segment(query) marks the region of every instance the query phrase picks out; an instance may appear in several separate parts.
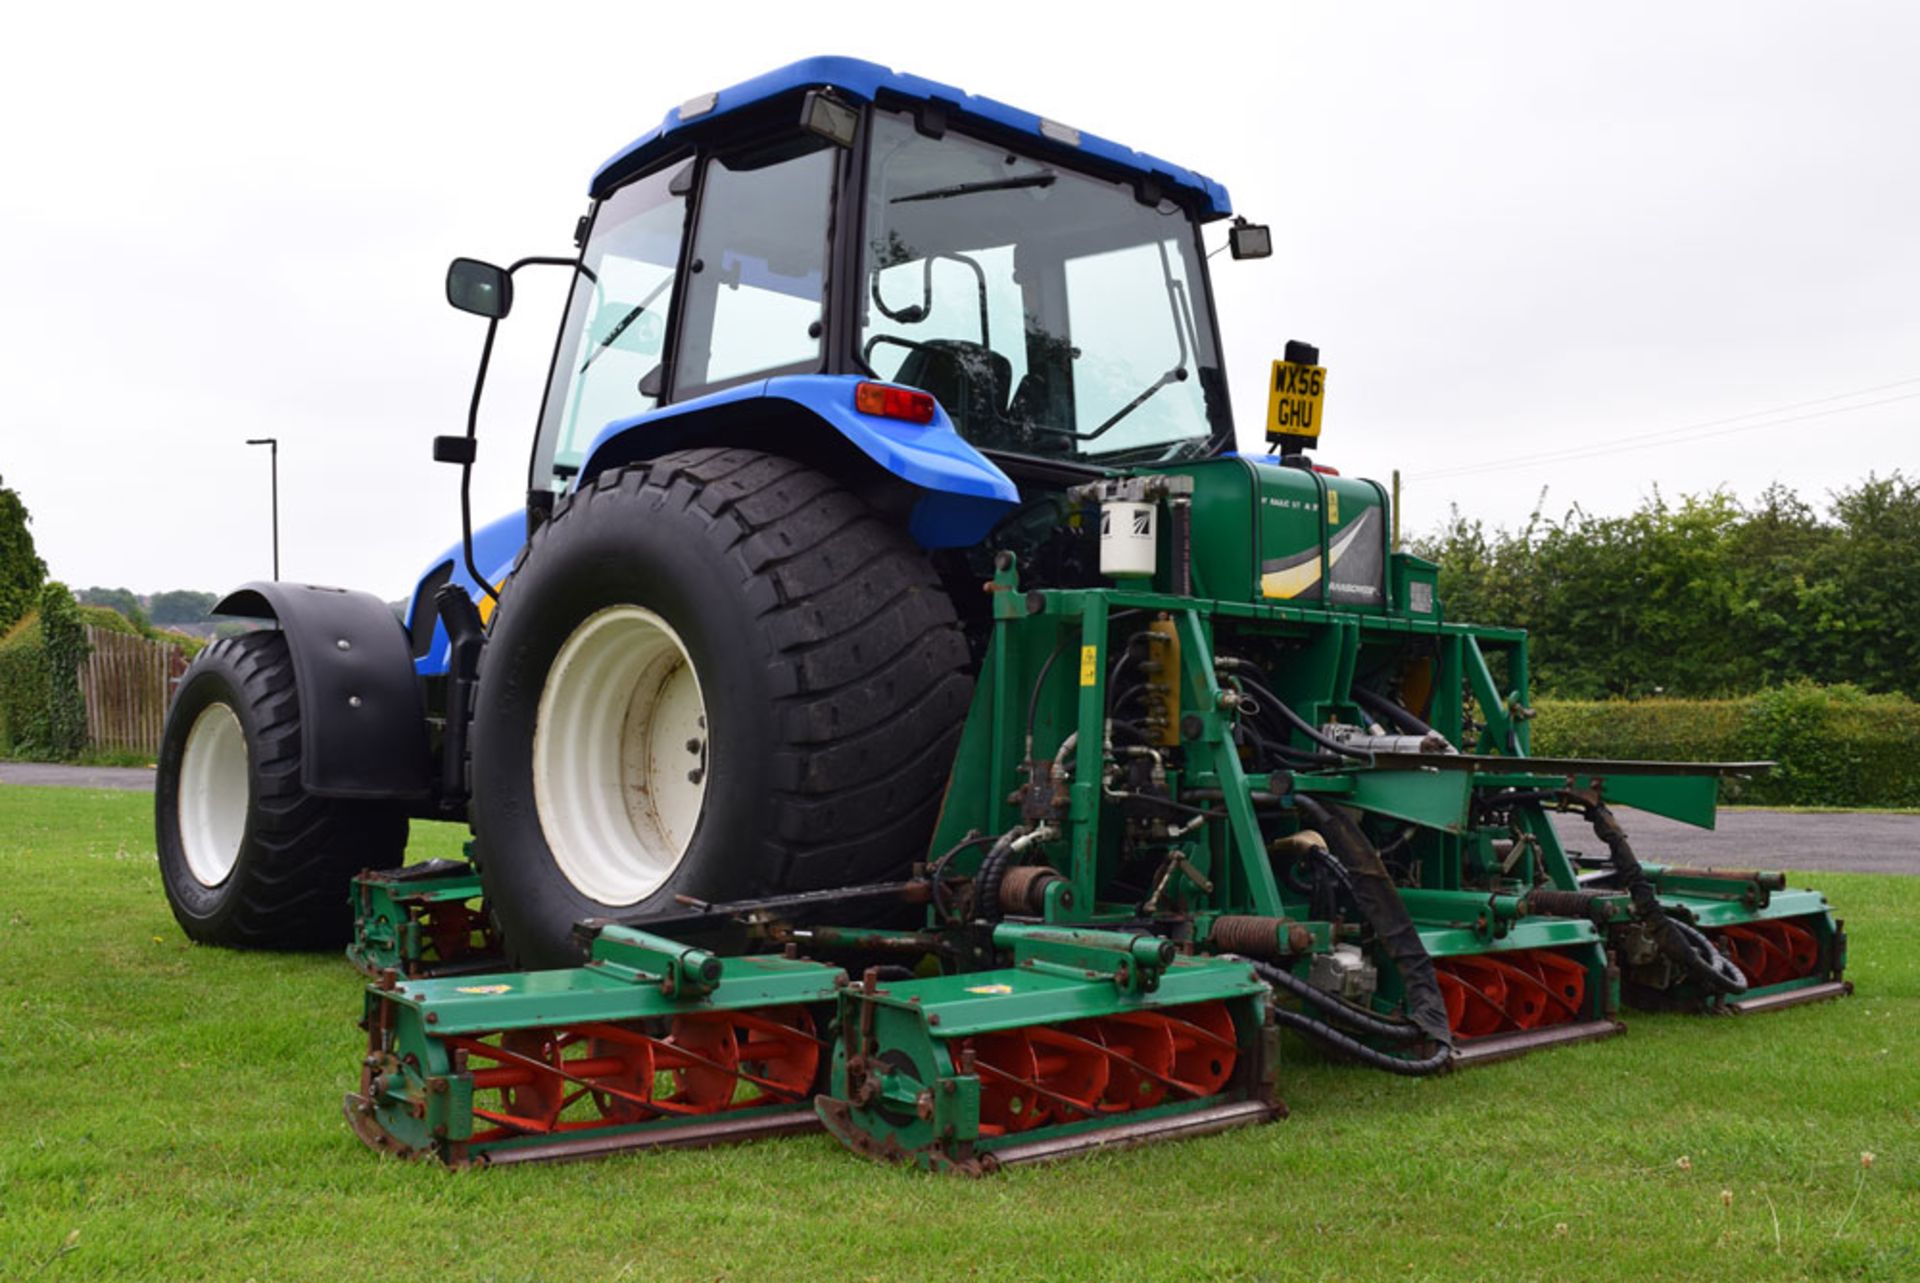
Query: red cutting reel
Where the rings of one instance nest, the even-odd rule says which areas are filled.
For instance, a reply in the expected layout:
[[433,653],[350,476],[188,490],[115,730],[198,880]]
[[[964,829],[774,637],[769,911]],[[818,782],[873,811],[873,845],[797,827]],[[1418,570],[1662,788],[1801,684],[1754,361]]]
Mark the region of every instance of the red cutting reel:
[[1463,955],[1436,959],[1435,965],[1452,1032],[1457,1040],[1545,1028],[1584,1019],[1587,984],[1586,967],[1550,950],[1524,950],[1494,955]]

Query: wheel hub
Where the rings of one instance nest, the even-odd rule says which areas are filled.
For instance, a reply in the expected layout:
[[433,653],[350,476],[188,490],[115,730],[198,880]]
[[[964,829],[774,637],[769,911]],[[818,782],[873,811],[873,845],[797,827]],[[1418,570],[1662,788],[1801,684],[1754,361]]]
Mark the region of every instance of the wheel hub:
[[700,684],[684,642],[664,619],[641,606],[623,605],[602,609],[580,623],[559,650],[543,687],[535,728],[533,760],[535,799],[542,830],[559,870],[578,891],[603,905],[631,905],[659,890],[684,857],[701,815],[709,776],[708,726]]
[[180,839],[190,874],[205,887],[219,886],[233,873],[245,834],[249,804],[248,751],[244,731],[231,706],[215,701],[200,711],[189,731],[182,756],[177,813]]

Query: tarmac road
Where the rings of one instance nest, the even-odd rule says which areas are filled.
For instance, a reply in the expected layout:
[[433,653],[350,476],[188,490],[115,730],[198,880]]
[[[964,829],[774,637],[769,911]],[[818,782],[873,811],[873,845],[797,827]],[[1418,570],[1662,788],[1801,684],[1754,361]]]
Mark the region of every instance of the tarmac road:
[[11,784],[106,789],[152,791],[155,772],[150,768],[96,767],[35,763],[0,762],[0,784]]
[[[1733,868],[1767,868],[1794,872],[1841,871],[1920,874],[1920,816],[1869,812],[1814,814],[1753,810],[1721,813],[1714,832],[1622,808],[1618,815],[1639,857],[1647,861]],[[149,769],[0,762],[0,784],[45,785],[101,789],[152,790],[154,772]],[[1578,816],[1555,815],[1553,820],[1567,848],[1598,854],[1605,850]]]
[[[1721,811],[1715,830],[1704,830],[1622,807],[1615,814],[1628,835],[1636,856],[1644,861],[1728,868],[1756,868],[1794,872],[1825,871],[1920,874],[1920,816],[1872,812],[1817,814],[1759,810]],[[1565,847],[1598,856],[1606,850],[1579,816],[1555,814],[1552,819]]]

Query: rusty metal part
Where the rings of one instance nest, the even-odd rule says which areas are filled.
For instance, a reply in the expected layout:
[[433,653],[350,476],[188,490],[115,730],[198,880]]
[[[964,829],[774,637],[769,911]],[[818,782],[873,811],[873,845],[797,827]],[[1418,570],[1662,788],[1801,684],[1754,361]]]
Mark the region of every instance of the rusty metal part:
[[1527,892],[1523,899],[1526,912],[1532,915],[1589,919],[1604,923],[1612,916],[1606,907],[1606,902],[1619,898],[1624,892],[1605,890],[1560,890],[1548,887],[1535,887]]
[[1829,981],[1796,989],[1728,1002],[1724,1009],[1737,1014],[1751,1014],[1811,1002],[1835,999],[1852,994],[1855,986],[1849,981]]
[[1626,1032],[1626,1027],[1622,1022],[1606,1019],[1515,1032],[1470,1040],[1462,1043],[1455,1051],[1454,1062],[1459,1065],[1482,1064],[1518,1056],[1530,1051],[1546,1047],[1607,1037]]
[[1246,1101],[1224,1104],[1170,1117],[1124,1123],[1090,1132],[1057,1136],[1004,1147],[985,1155],[979,1162],[986,1170],[1047,1161],[1098,1151],[1130,1148],[1170,1139],[1210,1134],[1286,1116],[1285,1105],[1268,1101]]
[[1664,875],[1680,875],[1691,878],[1724,880],[1735,883],[1752,882],[1765,891],[1781,891],[1786,889],[1787,878],[1785,873],[1776,871],[1720,869],[1714,868],[1697,868],[1669,865],[1662,869]]
[[1306,952],[1312,948],[1312,934],[1305,926],[1286,918],[1252,915],[1224,915],[1213,920],[1207,943],[1216,952],[1244,954],[1272,961]]
[[1043,912],[1048,888],[1052,883],[1066,881],[1058,872],[1046,865],[1025,865],[1007,869],[1000,886],[1000,903],[1005,913],[1037,916]]
[[811,1108],[799,1108],[790,1112],[746,1118],[721,1117],[657,1131],[586,1137],[576,1140],[490,1151],[474,1160],[488,1166],[595,1158],[609,1154],[649,1148],[696,1148],[748,1140],[799,1134],[818,1129],[820,1121]]

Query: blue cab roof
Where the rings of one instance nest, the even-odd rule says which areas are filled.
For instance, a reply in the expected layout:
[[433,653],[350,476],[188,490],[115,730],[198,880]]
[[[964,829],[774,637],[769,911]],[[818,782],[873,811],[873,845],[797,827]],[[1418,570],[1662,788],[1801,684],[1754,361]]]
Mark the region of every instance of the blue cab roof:
[[869,103],[882,92],[905,100],[940,103],[958,118],[970,118],[1032,136],[1048,150],[1074,152],[1198,197],[1203,218],[1221,217],[1232,213],[1227,189],[1205,176],[1097,136],[1060,125],[1035,114],[931,80],[895,72],[871,62],[846,57],[824,56],[801,60],[709,95],[703,95],[667,112],[660,124],[622,149],[599,168],[590,185],[590,195],[597,199],[607,194],[616,179],[632,173],[678,146],[682,132],[777,96],[804,88],[829,86]]

